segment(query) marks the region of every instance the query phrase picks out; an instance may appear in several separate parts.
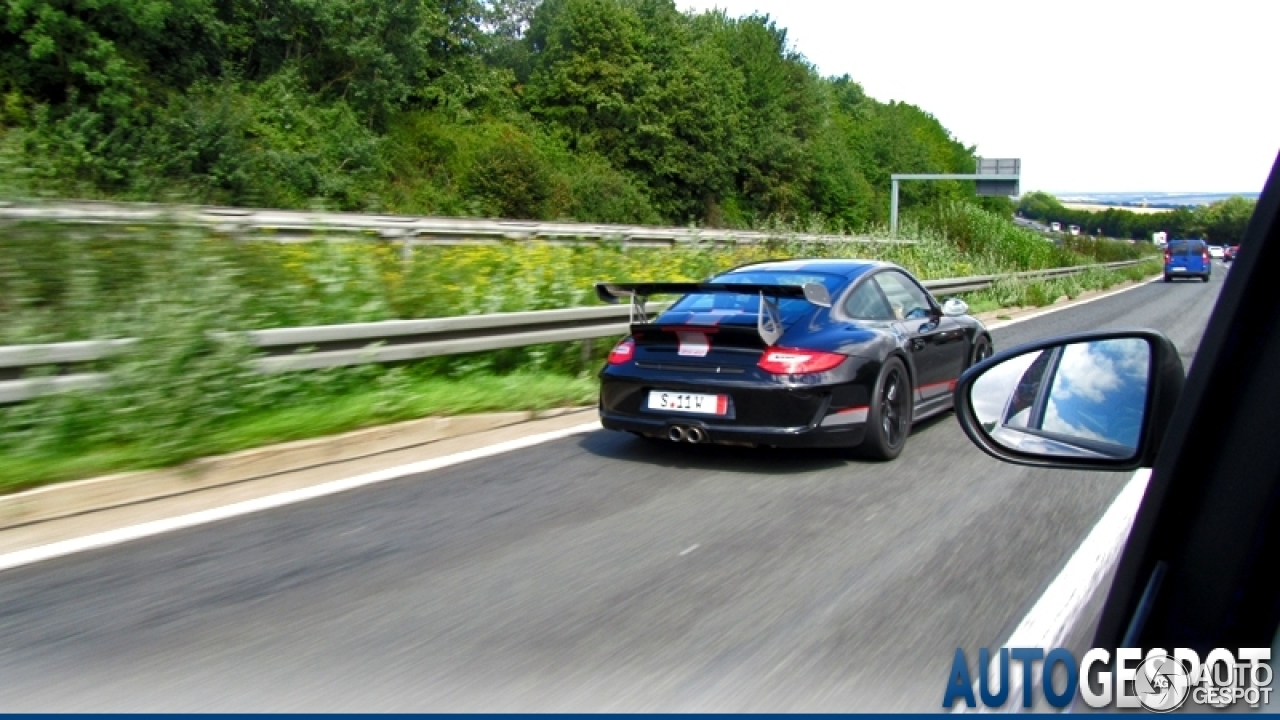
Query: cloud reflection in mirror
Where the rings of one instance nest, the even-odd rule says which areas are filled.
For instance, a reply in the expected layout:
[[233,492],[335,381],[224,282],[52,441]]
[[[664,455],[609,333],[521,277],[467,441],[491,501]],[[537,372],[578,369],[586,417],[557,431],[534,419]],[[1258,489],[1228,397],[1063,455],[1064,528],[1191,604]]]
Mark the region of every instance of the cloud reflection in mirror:
[[979,424],[994,441],[1011,448],[1039,454],[1118,458],[1131,457],[1138,447],[1144,416],[1150,367],[1150,348],[1144,339],[1126,338],[1078,343],[1041,350],[1010,358],[990,368],[972,384],[969,400]]

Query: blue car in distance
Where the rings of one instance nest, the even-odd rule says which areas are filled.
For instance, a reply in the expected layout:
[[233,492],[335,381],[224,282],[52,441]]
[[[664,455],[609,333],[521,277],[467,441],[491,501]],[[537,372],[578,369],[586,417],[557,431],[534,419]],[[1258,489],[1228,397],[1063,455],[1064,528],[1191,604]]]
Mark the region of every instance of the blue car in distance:
[[1204,240],[1193,240],[1182,239],[1169,241],[1165,249],[1164,282],[1171,282],[1174,277],[1196,277],[1206,283],[1210,281],[1212,263],[1207,244]]

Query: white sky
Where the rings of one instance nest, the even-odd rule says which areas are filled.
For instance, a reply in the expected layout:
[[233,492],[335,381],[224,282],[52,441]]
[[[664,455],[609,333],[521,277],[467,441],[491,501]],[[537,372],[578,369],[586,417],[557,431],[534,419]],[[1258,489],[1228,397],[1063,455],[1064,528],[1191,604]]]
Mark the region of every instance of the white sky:
[[911,102],[934,115],[964,144],[977,146],[979,156],[1022,158],[1022,192],[1260,192],[1280,147],[1280,3],[1275,0],[1106,0],[676,0],[683,9],[723,8],[733,16],[764,12],[788,30],[788,41],[825,75],[850,74],[874,99]]

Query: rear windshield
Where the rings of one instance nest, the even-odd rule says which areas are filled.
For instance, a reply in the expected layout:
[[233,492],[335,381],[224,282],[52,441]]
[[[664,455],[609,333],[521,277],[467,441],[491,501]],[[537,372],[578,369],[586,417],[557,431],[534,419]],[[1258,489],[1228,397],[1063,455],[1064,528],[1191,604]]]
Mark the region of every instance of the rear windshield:
[[[710,313],[724,316],[723,321],[731,323],[748,322],[755,323],[759,309],[759,296],[754,294],[712,293],[695,293],[684,296],[671,307],[668,312]],[[768,284],[800,286],[812,282],[823,284],[834,299],[849,279],[839,275],[810,272],[766,271],[729,273],[715,277],[710,282],[728,284]],[[776,300],[784,323],[792,323],[814,307],[803,298],[784,298]]]
[[1168,243],[1168,249],[1171,255],[1199,255],[1203,253],[1205,249],[1205,245],[1202,241],[1194,240],[1175,240]]

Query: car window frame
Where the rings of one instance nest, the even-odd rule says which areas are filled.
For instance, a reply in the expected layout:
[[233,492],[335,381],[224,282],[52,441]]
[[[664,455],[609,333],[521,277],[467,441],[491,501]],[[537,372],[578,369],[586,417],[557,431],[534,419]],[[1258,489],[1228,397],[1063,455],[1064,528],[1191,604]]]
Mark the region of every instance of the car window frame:
[[897,275],[904,279],[908,288],[913,288],[923,296],[925,303],[926,316],[922,318],[915,318],[909,317],[909,313],[904,310],[902,318],[893,317],[893,321],[902,322],[916,320],[926,320],[940,313],[940,307],[932,295],[923,286],[904,270],[896,268],[887,268],[871,275],[869,280],[875,282],[892,309],[892,305],[887,292],[885,292],[883,286],[879,285],[878,278],[890,275]]
[[[897,321],[893,313],[891,304],[874,278],[880,272],[873,272],[866,275],[853,284],[840,303],[841,312],[846,318],[858,321],[883,323]],[[856,315],[849,310],[849,303],[855,294],[864,288],[868,287],[880,300],[887,312],[887,318],[869,318]]]

